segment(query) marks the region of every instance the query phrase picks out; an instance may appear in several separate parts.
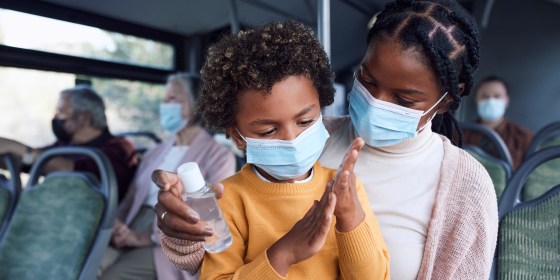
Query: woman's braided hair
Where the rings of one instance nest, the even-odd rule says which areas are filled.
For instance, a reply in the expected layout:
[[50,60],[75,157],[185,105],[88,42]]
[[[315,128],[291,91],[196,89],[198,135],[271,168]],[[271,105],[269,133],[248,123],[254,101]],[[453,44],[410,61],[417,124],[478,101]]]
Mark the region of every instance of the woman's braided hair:
[[321,45],[310,28],[300,23],[293,21],[278,23],[270,23],[254,29],[240,32],[236,35],[225,36],[208,50],[206,60],[201,70],[201,90],[198,102],[198,111],[202,113],[205,123],[210,129],[219,130],[235,126],[235,115],[237,111],[237,96],[246,90],[258,90],[266,94],[270,94],[273,85],[290,76],[304,76],[311,80],[318,93],[321,108],[331,104],[334,99],[333,73],[327,56]]
[[[459,142],[457,146],[462,147],[463,138],[460,127],[453,114],[458,108],[462,97],[469,95],[473,86],[474,73],[479,63],[479,34],[474,19],[457,1],[435,0],[401,1],[397,0],[386,5],[385,9],[377,16],[377,20],[368,33],[368,44],[375,41],[391,39],[397,41],[406,49],[417,49],[428,58],[431,66],[440,80],[443,90],[442,94],[446,92],[453,97],[453,102],[448,111],[435,117],[432,124],[433,131],[446,136],[455,144],[453,140],[453,128],[457,130]],[[462,93],[458,84],[465,84]]]

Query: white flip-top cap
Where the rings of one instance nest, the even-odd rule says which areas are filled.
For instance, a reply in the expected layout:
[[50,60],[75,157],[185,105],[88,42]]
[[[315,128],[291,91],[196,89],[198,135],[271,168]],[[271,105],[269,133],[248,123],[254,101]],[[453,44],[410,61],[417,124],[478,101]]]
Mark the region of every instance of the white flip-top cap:
[[193,193],[198,191],[204,187],[206,183],[202,175],[198,165],[196,162],[188,162],[179,166],[177,170],[178,175],[182,183],[186,193]]

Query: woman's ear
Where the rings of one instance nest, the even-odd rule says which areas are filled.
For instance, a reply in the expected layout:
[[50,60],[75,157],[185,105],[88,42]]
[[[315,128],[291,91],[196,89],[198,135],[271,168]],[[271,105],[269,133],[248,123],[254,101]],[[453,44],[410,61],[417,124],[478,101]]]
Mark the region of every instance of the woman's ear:
[[449,94],[447,94],[443,99],[438,107],[437,112],[437,114],[442,114],[448,111],[454,101],[452,96]]
[[229,135],[232,141],[236,146],[239,150],[245,150],[246,146],[246,143],[244,139],[242,138],[241,138],[240,134],[236,128],[231,127],[225,129],[227,134]]
[[[441,102],[441,105],[439,106],[438,107],[437,113],[440,114],[447,112],[452,105],[454,101],[452,95],[448,93]],[[462,97],[464,93],[465,85],[464,83],[459,83],[457,87],[458,87],[459,92],[459,96],[461,96]]]

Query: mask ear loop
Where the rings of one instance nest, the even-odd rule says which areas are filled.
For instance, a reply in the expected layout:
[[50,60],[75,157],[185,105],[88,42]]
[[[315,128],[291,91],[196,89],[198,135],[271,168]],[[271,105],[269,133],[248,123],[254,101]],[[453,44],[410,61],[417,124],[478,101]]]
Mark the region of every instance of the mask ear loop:
[[[437,110],[425,123],[421,128],[416,131],[419,132],[423,130],[428,124],[430,122],[434,119],[437,114]],[[423,117],[427,113],[435,108],[443,99],[447,94],[447,91],[434,105],[423,114],[422,115]]]
[[241,138],[247,143],[247,139],[240,133],[237,127],[235,127],[236,130]]
[[429,112],[435,108],[443,99],[447,94],[449,92],[445,92],[439,100],[431,107],[420,116],[422,116],[426,115]]

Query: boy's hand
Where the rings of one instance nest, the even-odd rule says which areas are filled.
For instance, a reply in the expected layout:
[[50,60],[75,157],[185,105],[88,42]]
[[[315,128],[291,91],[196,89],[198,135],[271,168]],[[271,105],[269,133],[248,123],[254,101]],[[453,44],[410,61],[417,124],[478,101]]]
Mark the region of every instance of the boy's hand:
[[311,257],[321,250],[324,245],[331,226],[333,214],[336,202],[336,196],[332,193],[325,193],[320,201],[316,201],[301,220],[297,222],[290,231],[276,242],[267,250],[267,254],[269,261],[278,274],[286,277],[289,268],[293,265]]
[[356,189],[356,178],[353,170],[360,151],[364,145],[364,141],[358,137],[351,144],[335,176],[334,181],[329,182],[332,186],[332,192],[336,194],[336,206],[333,214],[337,217],[336,226],[337,230],[341,232],[347,232],[352,230],[362,222],[365,216],[364,212],[359,201]]

